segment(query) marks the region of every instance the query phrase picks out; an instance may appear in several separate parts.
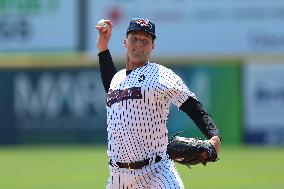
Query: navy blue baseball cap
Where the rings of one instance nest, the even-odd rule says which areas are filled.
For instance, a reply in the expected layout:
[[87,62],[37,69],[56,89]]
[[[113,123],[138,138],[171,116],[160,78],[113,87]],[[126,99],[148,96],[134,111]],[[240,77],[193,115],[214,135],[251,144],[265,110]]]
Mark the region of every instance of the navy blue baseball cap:
[[127,30],[127,34],[132,31],[143,31],[151,35],[154,40],[156,38],[155,31],[155,24],[149,20],[144,18],[134,18],[132,19],[131,20]]

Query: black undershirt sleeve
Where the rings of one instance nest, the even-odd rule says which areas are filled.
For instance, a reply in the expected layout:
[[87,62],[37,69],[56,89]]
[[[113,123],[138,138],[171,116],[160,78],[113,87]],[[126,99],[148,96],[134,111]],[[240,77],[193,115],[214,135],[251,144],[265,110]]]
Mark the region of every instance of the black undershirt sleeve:
[[101,77],[106,94],[107,93],[109,89],[111,81],[113,77],[117,71],[115,67],[109,50],[106,50],[99,53],[98,52],[99,61],[101,76]]
[[213,136],[217,136],[221,139],[218,129],[210,115],[208,114],[203,106],[199,101],[192,97],[189,97],[180,107],[179,109],[186,113],[194,122],[196,125],[205,136],[209,139]]

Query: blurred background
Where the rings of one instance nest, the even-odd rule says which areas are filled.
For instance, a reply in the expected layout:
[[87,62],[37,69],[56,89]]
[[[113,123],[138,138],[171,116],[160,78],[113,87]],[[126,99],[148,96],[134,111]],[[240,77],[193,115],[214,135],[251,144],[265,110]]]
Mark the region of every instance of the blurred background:
[[[186,188],[232,188],[236,189],[251,188],[272,188],[279,189],[284,187],[283,161],[284,155],[284,0],[154,0],[0,0],[0,165],[0,188],[6,189],[105,188],[108,177],[108,169],[106,151],[107,136],[106,127],[105,95],[100,78],[96,46],[97,32],[94,27],[99,19],[112,19],[114,27],[109,47],[116,65],[120,68],[124,67],[124,52],[123,41],[130,19],[136,17],[148,18],[156,24],[156,47],[152,55],[151,61],[167,66],[179,75],[209,111],[221,132],[223,149],[220,155],[220,161],[206,167],[199,166],[189,169],[177,165]],[[169,137],[179,131],[185,131],[185,135],[204,137],[189,118],[175,107],[171,107],[168,123]]]

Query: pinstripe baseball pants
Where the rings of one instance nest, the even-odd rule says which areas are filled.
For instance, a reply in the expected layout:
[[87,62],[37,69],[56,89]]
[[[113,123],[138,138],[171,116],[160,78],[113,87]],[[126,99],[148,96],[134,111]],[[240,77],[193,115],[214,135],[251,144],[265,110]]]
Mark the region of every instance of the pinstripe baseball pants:
[[184,189],[184,186],[180,177],[179,173],[178,173],[174,164],[170,159],[164,159],[159,162],[152,165],[147,166],[141,169],[131,170],[123,168],[118,168],[110,166],[110,176],[108,180],[108,184],[106,188],[109,189]]

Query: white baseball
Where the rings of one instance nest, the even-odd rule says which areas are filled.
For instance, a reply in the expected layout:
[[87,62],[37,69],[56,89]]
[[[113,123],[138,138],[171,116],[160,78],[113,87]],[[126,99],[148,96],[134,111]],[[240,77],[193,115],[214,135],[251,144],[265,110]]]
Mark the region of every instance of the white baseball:
[[98,26],[102,26],[100,27],[105,28],[109,27],[109,26],[103,18],[102,21],[101,19],[98,23]]

